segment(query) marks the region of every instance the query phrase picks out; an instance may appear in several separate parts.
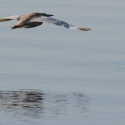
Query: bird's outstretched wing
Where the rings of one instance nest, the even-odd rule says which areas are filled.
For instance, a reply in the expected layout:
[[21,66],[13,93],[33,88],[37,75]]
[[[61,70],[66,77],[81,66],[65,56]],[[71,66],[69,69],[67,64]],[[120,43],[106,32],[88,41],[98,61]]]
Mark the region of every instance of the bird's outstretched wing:
[[15,15],[13,16],[12,16],[0,18],[0,22],[2,22],[12,20],[16,20],[17,19],[18,21],[21,15]]
[[48,17],[42,17],[40,18],[36,18],[32,20],[32,22],[36,21],[37,22],[41,22],[50,23],[54,24],[58,26],[62,26],[68,29],[78,29],[83,31],[87,31],[91,29],[89,28],[80,28],[73,26],[73,25],[63,21],[52,18]]

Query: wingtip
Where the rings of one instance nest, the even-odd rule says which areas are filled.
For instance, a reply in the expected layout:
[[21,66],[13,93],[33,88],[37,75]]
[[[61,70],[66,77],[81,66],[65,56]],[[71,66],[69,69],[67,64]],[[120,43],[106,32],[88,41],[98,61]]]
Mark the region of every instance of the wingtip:
[[13,19],[11,19],[1,18],[0,21],[1,22],[9,21]]
[[84,31],[88,31],[92,29],[90,28],[78,28],[78,29]]
[[46,15],[49,17],[50,16],[55,16],[51,14]]
[[19,28],[19,26],[15,25],[12,27],[10,28],[12,29]]

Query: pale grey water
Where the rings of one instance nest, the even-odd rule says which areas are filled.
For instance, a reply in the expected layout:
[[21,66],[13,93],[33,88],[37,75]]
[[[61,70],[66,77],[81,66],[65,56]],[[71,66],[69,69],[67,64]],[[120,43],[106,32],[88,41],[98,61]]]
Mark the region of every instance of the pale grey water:
[[72,0],[65,1],[49,0],[43,1],[39,0],[35,1],[30,0],[24,1],[25,0],[17,1],[16,0],[6,1],[0,0],[0,17],[9,16],[17,14],[22,14],[34,12],[44,12],[54,14],[54,18],[63,20],[80,27],[89,27],[93,30],[86,32],[75,30],[68,30],[64,28],[49,24],[44,24],[39,27],[31,29],[20,29],[12,30],[9,28],[17,22],[13,21],[2,23],[0,23],[0,125],[26,125],[30,124],[35,125],[41,124],[48,125],[61,125],[65,124],[80,125],[84,124],[89,125],[125,125],[125,33],[124,26],[125,18],[124,14],[125,10],[125,1],[121,0],[104,0],[106,1],[98,0],[89,0],[88,2],[84,0],[70,1]]

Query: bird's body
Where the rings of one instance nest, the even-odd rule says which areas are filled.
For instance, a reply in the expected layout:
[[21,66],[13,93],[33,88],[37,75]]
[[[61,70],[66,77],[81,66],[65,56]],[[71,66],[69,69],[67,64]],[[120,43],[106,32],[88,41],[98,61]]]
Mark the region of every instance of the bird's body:
[[38,12],[24,15],[17,15],[1,18],[0,17],[0,22],[8,21],[13,20],[18,20],[19,22],[11,28],[13,29],[18,28],[31,28],[35,27],[40,26],[43,22],[50,23],[60,26],[64,26],[65,28],[72,29],[77,29],[81,30],[86,31],[90,30],[90,28],[78,28],[74,26],[71,24],[69,24],[66,22],[52,18],[50,17],[54,15],[43,13],[36,13]]

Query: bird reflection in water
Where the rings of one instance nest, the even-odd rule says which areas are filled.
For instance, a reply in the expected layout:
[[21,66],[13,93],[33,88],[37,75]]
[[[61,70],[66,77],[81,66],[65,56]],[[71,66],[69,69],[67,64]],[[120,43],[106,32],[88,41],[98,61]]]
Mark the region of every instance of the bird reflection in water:
[[4,111],[8,111],[17,112],[22,115],[29,116],[38,117],[38,116],[42,111],[43,107],[42,104],[43,100],[43,96],[44,94],[40,91],[34,90],[36,91],[28,90],[23,90],[19,91],[0,91],[0,108],[1,106],[0,110]]
[[15,116],[12,118],[16,118],[15,117],[19,120],[24,121],[24,119],[28,121],[33,122],[36,120],[41,122],[40,120],[48,118],[56,117],[57,119],[61,117],[62,116],[67,116],[72,113],[73,117],[78,116],[84,116],[88,110],[88,104],[89,104],[88,100],[88,96],[82,92],[65,93],[43,93],[42,91],[34,90],[23,90],[21,91],[0,91],[0,111],[6,112],[8,114],[12,113]]

